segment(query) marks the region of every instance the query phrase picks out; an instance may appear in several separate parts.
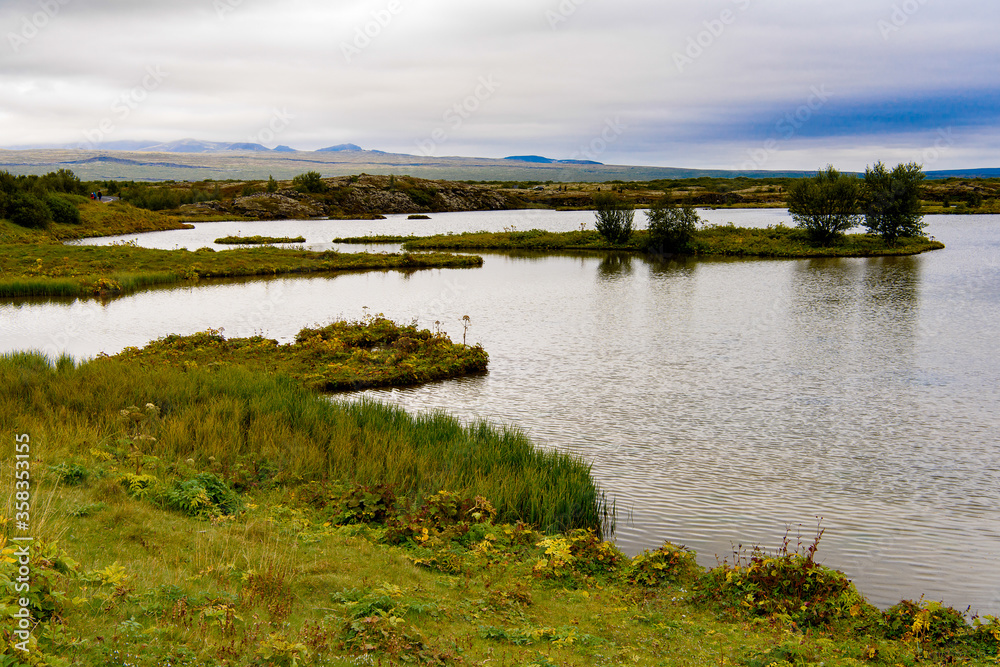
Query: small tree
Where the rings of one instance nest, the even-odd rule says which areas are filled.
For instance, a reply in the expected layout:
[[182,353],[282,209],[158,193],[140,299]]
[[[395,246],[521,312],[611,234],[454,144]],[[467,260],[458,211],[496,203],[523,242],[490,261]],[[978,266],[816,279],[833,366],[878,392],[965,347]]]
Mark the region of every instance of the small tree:
[[806,230],[814,241],[823,244],[830,244],[837,240],[843,233],[860,222],[860,202],[861,188],[857,178],[839,172],[829,165],[825,170],[820,171],[813,177],[794,181],[788,188],[788,208],[798,226]]
[[870,234],[879,234],[886,243],[895,243],[899,237],[914,237],[922,235],[924,225],[921,213],[920,184],[925,177],[921,166],[915,163],[899,164],[892,171],[888,170],[882,162],[877,162],[873,168],[866,168],[863,186],[863,208],[866,226]]
[[273,178],[272,174],[269,178],[266,188],[267,193],[273,193],[277,192],[279,186],[277,181]]
[[293,187],[300,192],[319,193],[326,191],[326,186],[322,179],[322,175],[318,172],[314,171],[310,171],[294,177],[292,181]]
[[609,242],[615,244],[621,244],[626,242],[631,238],[634,215],[633,207],[613,193],[599,193],[594,196],[594,203],[596,215],[595,228]]
[[684,252],[690,250],[690,241],[701,220],[693,207],[687,206],[681,207],[674,205],[670,197],[666,196],[654,204],[645,214],[647,218],[648,240],[647,251],[656,254],[668,254]]

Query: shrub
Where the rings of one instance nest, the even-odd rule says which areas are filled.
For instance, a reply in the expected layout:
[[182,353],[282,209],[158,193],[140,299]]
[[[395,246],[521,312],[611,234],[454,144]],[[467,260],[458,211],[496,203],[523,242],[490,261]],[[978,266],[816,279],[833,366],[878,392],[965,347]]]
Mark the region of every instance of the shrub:
[[45,198],[45,202],[51,212],[53,220],[57,223],[66,224],[79,224],[81,221],[81,215],[79,209],[71,202],[64,198],[57,195],[50,194]]
[[666,541],[663,546],[653,551],[644,551],[633,558],[626,574],[626,578],[629,583],[646,587],[656,587],[686,579],[696,573],[698,569],[694,553],[685,547],[678,547]]
[[310,171],[296,176],[292,179],[293,188],[304,193],[323,193],[326,189],[326,184],[323,182],[321,173],[314,171]]
[[646,212],[648,233],[647,252],[658,254],[666,254],[686,252],[690,250],[689,244],[694,233],[697,229],[700,219],[694,208],[689,206],[680,207],[674,206],[666,199],[662,199]]
[[634,212],[633,207],[613,193],[599,193],[594,196],[594,202],[596,217],[595,228],[609,243],[620,244],[627,242],[631,237],[633,224]]
[[193,516],[233,515],[242,509],[243,504],[238,494],[229,487],[226,482],[213,473],[203,472],[192,478],[175,481],[164,497],[168,506]]
[[533,565],[533,573],[536,577],[561,580],[571,584],[577,575],[595,576],[616,573],[628,559],[611,543],[603,540],[591,529],[577,529],[563,535],[543,539],[538,546],[545,549],[543,556]]
[[7,217],[16,224],[23,227],[35,229],[43,229],[48,227],[53,218],[52,212],[43,200],[31,193],[17,193],[10,197],[7,207]]
[[49,473],[58,483],[70,486],[75,486],[84,482],[89,475],[88,469],[80,464],[64,462],[56,465],[49,466]]
[[867,602],[843,573],[819,565],[814,559],[822,529],[805,552],[789,551],[787,535],[781,548],[772,555],[755,546],[748,554],[737,553],[733,565],[725,562],[705,573],[698,584],[697,600],[713,604],[739,617],[752,616],[780,617],[801,626],[822,626],[849,619],[858,624],[871,624],[879,612]]

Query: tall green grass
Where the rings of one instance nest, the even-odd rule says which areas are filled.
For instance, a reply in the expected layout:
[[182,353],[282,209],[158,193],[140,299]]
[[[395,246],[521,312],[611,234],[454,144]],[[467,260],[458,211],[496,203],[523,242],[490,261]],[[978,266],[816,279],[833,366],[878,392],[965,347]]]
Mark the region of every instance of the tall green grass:
[[214,467],[231,477],[248,468],[267,471],[268,481],[293,485],[315,480],[391,485],[400,493],[415,498],[443,489],[487,497],[497,507],[500,521],[524,521],[551,531],[587,526],[609,534],[612,528],[603,497],[591,477],[590,466],[574,455],[537,449],[523,433],[512,427],[496,427],[481,421],[467,426],[443,413],[413,416],[398,408],[370,401],[345,402],[328,400],[285,376],[255,373],[238,366],[187,369],[131,363],[116,358],[100,358],[77,365],[63,359],[54,365],[40,354],[20,353],[0,357],[0,427],[5,432],[29,432],[37,456],[56,461],[85,457],[128,436],[129,424],[121,419],[121,409],[153,403],[161,409],[155,440],[143,454],[158,457],[165,470],[191,458],[198,468]]

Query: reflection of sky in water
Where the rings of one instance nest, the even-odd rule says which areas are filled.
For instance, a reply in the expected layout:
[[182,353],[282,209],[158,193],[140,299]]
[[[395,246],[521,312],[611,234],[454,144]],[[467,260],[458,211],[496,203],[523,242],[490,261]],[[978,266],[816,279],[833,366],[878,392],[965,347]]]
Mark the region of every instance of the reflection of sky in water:
[[[824,516],[820,560],[847,572],[876,603],[887,604],[921,595],[990,613],[1000,613],[1000,450],[1000,357],[995,353],[1000,307],[1000,218],[936,217],[930,229],[949,249],[912,258],[787,260],[712,260],[651,263],[638,256],[571,253],[555,256],[487,254],[483,269],[350,274],[337,277],[225,283],[153,291],[109,302],[1,305],[4,348],[51,347],[84,356],[140,344],[164,334],[224,326],[228,335],[264,334],[289,341],[300,327],[369,311],[430,327],[438,319],[453,338],[461,338],[461,316],[470,315],[469,342],[481,342],[492,356],[489,375],[405,390],[366,392],[415,410],[442,408],[467,418],[480,417],[519,424],[541,445],[578,452],[594,463],[594,475],[617,501],[619,543],[630,552],[670,539],[696,548],[704,565],[730,553],[731,543],[778,545],[787,524],[809,541],[818,516]],[[295,235],[295,222],[269,224],[268,232]],[[505,221],[489,214],[481,227]],[[760,212],[712,212],[737,217]]]

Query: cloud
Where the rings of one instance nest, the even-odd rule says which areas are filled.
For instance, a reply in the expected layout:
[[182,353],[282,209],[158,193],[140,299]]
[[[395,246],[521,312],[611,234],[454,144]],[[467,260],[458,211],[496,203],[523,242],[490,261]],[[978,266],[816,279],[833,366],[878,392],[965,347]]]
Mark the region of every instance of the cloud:
[[[438,128],[448,130],[434,153],[492,156],[529,152],[567,158],[595,141],[615,117],[627,128],[601,151],[601,161],[703,167],[739,164],[754,147],[777,137],[782,148],[771,152],[766,168],[815,168],[839,156],[850,156],[846,169],[864,167],[866,150],[915,151],[938,129],[953,127],[955,140],[942,164],[950,168],[985,158],[983,138],[995,135],[1000,95],[995,35],[1000,8],[993,0],[845,0],[838,2],[775,0],[721,0],[711,3],[640,0],[477,0],[353,0],[331,4],[317,0],[179,0],[169,3],[138,3],[131,0],[17,0],[0,7],[0,24],[9,27],[0,40],[0,87],[13,93],[0,103],[0,145],[74,141],[110,117],[116,122],[108,139],[175,139],[188,136],[224,141],[243,141],[261,131],[277,111],[295,116],[272,141],[309,149],[349,140],[383,150],[412,152]],[[830,90],[829,99],[791,127],[779,123],[808,103],[814,89]],[[489,96],[462,107],[474,94],[482,76],[499,83]],[[169,73],[154,89],[143,86],[150,67]]]

